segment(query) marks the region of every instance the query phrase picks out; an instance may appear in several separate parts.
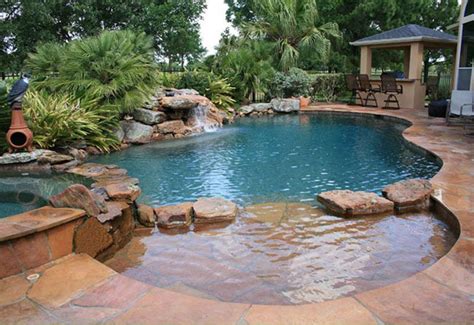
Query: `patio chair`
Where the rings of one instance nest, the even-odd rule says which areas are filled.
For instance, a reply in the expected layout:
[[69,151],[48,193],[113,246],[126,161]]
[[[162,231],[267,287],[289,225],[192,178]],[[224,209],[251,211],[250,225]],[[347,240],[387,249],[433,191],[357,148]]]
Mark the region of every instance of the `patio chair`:
[[[382,74],[381,77],[382,88],[382,92],[388,95],[387,99],[384,101],[385,103],[384,109],[400,109],[399,101],[398,100],[397,95],[403,94],[403,86],[397,84],[396,79],[393,75],[387,74]],[[392,103],[396,103],[398,107],[391,107],[390,104]]]
[[356,76],[351,74],[347,75],[346,76],[346,85],[348,89],[349,90],[350,90],[352,94],[350,100],[351,103],[354,102],[354,104],[357,104],[357,100],[359,100],[361,104],[359,105],[363,106],[364,104],[362,97],[360,94],[361,88]]
[[446,124],[449,125],[455,124],[453,122],[453,117],[457,118],[457,124],[463,124],[465,125],[474,122],[474,92],[470,91],[462,91],[454,90],[452,93],[451,99],[448,103],[448,106],[446,114]]
[[[370,83],[369,76],[366,74],[359,74],[358,77],[361,90],[362,91],[367,93],[367,95],[365,101],[365,106],[372,107],[378,107],[378,103],[375,94],[376,93],[381,91],[380,87],[375,87]],[[369,100],[372,104],[370,105],[368,104]]]
[[438,89],[440,78],[439,76],[428,76],[427,80],[426,81],[426,94],[429,95],[436,93]]

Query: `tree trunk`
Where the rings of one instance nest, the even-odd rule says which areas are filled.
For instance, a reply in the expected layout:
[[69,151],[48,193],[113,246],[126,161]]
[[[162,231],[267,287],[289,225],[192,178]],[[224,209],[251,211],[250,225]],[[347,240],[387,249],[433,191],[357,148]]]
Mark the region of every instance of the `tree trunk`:
[[429,57],[427,56],[424,60],[424,64],[423,79],[424,83],[426,83],[428,79],[429,73],[430,62],[429,61]]

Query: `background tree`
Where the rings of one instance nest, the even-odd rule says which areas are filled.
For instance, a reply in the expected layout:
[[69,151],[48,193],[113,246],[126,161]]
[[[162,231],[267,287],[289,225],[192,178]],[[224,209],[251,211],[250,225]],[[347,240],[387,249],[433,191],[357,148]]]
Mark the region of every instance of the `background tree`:
[[33,51],[40,44],[53,41],[66,42],[76,38],[97,35],[104,30],[131,29],[145,32],[153,37],[157,57],[184,65],[185,62],[199,57],[203,52],[199,36],[199,26],[198,22],[205,8],[205,0],[130,0],[126,1],[104,0],[45,0],[41,1],[21,0],[5,0],[1,2],[0,13],[0,34],[2,42],[0,60],[3,68],[14,71],[19,71],[28,53]]
[[261,0],[254,3],[253,8],[255,15],[254,21],[241,24],[242,33],[249,39],[266,41],[272,44],[278,59],[279,66],[283,71],[287,71],[292,67],[296,67],[299,61],[301,51],[311,51],[316,53],[324,60],[328,58],[331,45],[331,39],[339,38],[339,31],[336,24],[332,22],[328,22],[320,24],[316,0]]
[[[320,22],[325,23],[331,22],[338,25],[343,37],[337,44],[333,44],[332,52],[327,63],[315,57],[311,58],[302,63],[303,68],[336,71],[347,71],[356,70],[359,65],[359,49],[350,45],[349,42],[384,31],[412,23],[439,30],[446,31],[446,27],[456,22],[458,18],[459,6],[457,0],[353,0],[349,1],[339,0],[322,0],[317,2]],[[256,14],[252,9],[252,0],[225,0],[229,7],[227,14],[227,19],[237,26],[256,20]],[[390,68],[394,62],[398,63],[401,58],[399,53],[388,51],[383,51],[373,59],[376,65]],[[428,58],[433,63],[440,54],[427,52]]]

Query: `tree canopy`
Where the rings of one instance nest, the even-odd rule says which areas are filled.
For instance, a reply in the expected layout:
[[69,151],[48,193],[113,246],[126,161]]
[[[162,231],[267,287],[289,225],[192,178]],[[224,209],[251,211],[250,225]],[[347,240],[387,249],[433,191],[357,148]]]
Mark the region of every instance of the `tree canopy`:
[[[384,31],[412,23],[439,30],[446,31],[446,27],[456,22],[458,17],[459,6],[457,0],[325,0],[321,0],[316,2],[321,24],[328,23],[337,23],[344,38],[333,47],[328,64],[314,58],[301,63],[306,69],[318,69],[324,66],[330,69],[349,70],[358,67],[358,48],[349,45],[349,42]],[[258,15],[253,8],[255,0],[225,0],[228,6],[227,19],[235,25],[240,26],[248,22],[253,22]],[[383,65],[393,61],[393,53],[388,52],[376,58],[377,63]],[[431,55],[436,56],[436,52]],[[305,54],[305,58],[310,57]]]
[[130,0],[126,1],[104,0],[44,0],[40,1],[22,0],[3,0],[0,9],[0,35],[2,42],[0,58],[1,67],[17,72],[21,67],[29,52],[33,51],[40,44],[53,41],[67,42],[80,37],[97,35],[104,30],[130,29],[140,31],[144,31],[154,39],[154,45],[157,57],[170,63],[181,63],[199,57],[203,52],[199,36],[199,26],[198,22],[205,8],[205,0]]

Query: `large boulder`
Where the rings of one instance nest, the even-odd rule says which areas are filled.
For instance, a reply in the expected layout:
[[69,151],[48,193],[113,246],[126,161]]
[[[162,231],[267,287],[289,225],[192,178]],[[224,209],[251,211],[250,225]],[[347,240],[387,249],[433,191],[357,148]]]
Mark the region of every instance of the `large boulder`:
[[252,107],[253,111],[258,112],[266,112],[273,107],[272,103],[255,103],[250,105]]
[[119,125],[114,131],[114,133],[116,137],[119,142],[123,142],[125,135],[125,133],[121,125]]
[[210,223],[227,222],[231,222],[236,218],[238,210],[237,205],[229,201],[222,198],[201,198],[193,204],[194,216],[196,224]]
[[140,204],[137,209],[138,215],[138,220],[143,226],[148,227],[154,227],[155,221],[155,216],[154,209],[148,205]]
[[93,217],[97,217],[99,214],[108,212],[107,207],[103,198],[95,194],[89,190],[86,186],[79,184],[74,184],[69,187],[61,193],[50,197],[49,201],[52,206],[58,208],[75,208],[84,210],[89,216]]
[[189,226],[192,222],[193,203],[186,202],[178,205],[163,206],[154,209],[158,226],[165,228],[176,228],[178,227]]
[[50,164],[52,165],[65,163],[74,160],[74,157],[70,156],[71,155],[60,154],[56,152],[52,151],[47,151],[42,154],[42,155],[38,157],[38,163],[43,164]]
[[40,150],[35,150],[31,152],[27,152],[11,153],[13,154],[6,153],[1,156],[0,157],[0,165],[17,164],[27,163],[35,161],[44,153],[47,151],[43,150],[39,149]]
[[142,144],[150,142],[153,135],[153,127],[140,123],[133,121],[127,121],[125,120],[120,122],[122,128],[124,133],[123,141],[126,143],[138,144]]
[[397,210],[420,209],[427,207],[429,204],[429,199],[433,191],[432,185],[428,180],[420,179],[411,179],[398,182],[385,187],[382,192],[383,196],[394,203]]
[[193,89],[176,89],[174,90],[176,95],[199,95],[199,92]]
[[194,96],[192,95],[176,95],[178,96],[168,97],[162,97],[160,100],[160,105],[164,108],[174,110],[189,110],[198,105],[198,103],[194,100]]
[[105,202],[108,211],[106,213],[102,213],[97,216],[98,221],[103,224],[103,223],[114,220],[122,215],[122,211],[128,208],[129,207],[127,203],[123,202],[115,201],[107,201],[109,202]]
[[133,117],[136,121],[149,125],[153,125],[161,123],[165,121],[167,117],[165,113],[164,112],[156,111],[151,111],[153,110],[138,108],[140,109],[136,109],[133,113]]
[[172,121],[168,121],[157,125],[157,131],[162,134],[178,134],[182,135],[188,133],[190,128],[186,127],[186,126],[182,120],[174,120]]
[[240,113],[247,115],[248,115],[254,111],[254,107],[250,105],[245,105],[247,106],[241,106],[239,110],[239,114]]
[[124,201],[130,204],[134,202],[138,198],[141,193],[141,189],[137,186],[129,183],[112,183],[114,184],[105,185],[104,188],[107,194],[111,200],[118,201]]
[[211,101],[206,97],[198,95],[177,95],[172,97],[164,97],[160,98],[160,104],[164,109],[171,110],[189,110],[199,105],[208,106],[212,105]]
[[274,98],[271,102],[272,107],[275,112],[286,113],[296,112],[299,111],[300,107],[300,103],[299,99],[278,99]]
[[336,191],[323,192],[317,196],[318,201],[335,214],[350,217],[364,215],[376,214],[392,212],[394,208],[394,203],[373,193],[359,191],[355,192],[348,190],[334,190]]
[[113,239],[112,237],[96,218],[88,218],[85,222],[78,227],[74,234],[74,245],[76,254],[84,253],[90,255],[91,257],[95,257],[113,244]]

